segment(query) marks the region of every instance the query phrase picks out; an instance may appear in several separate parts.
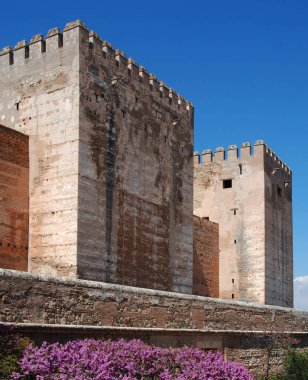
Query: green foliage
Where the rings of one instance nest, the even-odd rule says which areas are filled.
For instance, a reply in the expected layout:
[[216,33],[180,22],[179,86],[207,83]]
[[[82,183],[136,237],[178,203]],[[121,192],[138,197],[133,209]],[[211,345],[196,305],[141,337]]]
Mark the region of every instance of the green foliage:
[[289,380],[308,380],[308,350],[289,349],[286,354],[285,371],[285,378]]
[[19,334],[15,334],[12,328],[6,326],[0,325],[0,380],[9,380],[11,373],[17,370],[19,360],[21,359],[23,350],[31,343],[30,339],[24,337]]

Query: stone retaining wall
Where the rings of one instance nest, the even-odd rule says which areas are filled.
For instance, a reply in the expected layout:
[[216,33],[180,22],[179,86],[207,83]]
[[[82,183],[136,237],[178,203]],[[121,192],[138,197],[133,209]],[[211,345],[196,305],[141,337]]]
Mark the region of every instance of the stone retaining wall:
[[[243,362],[259,374],[264,370],[264,360],[255,358],[264,358],[264,348],[260,347],[256,337],[260,335],[287,332],[299,338],[302,346],[308,347],[308,312],[285,308],[226,301],[217,299],[144,289],[82,280],[56,279],[15,271],[0,269],[0,323],[13,323],[18,329],[40,341],[44,339],[51,340],[64,340],[88,336],[101,337],[136,337],[157,345],[166,346],[192,345],[205,349],[216,349],[224,352],[226,357]],[[281,369],[282,352],[280,350],[275,357],[272,371],[277,372]],[[254,349],[259,355],[253,355]]]

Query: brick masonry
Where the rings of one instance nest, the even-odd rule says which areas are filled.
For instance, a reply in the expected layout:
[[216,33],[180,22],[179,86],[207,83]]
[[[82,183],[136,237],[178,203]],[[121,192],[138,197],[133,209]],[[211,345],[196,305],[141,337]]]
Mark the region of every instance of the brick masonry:
[[193,294],[196,295],[206,296],[215,298],[219,298],[219,225],[204,218],[194,216],[193,223],[193,248],[194,252],[193,261]]
[[29,210],[29,148],[28,137],[20,133],[4,127],[0,125],[0,267],[19,270],[27,270],[28,258]]
[[255,366],[261,371],[262,361],[258,364],[253,356],[249,359],[252,351],[257,350],[260,354],[260,348],[245,344],[248,335],[264,331],[290,332],[294,335],[300,336],[303,345],[308,345],[308,313],[280,307],[263,306],[238,302],[220,300],[197,296],[188,295],[88,281],[50,278],[20,272],[0,269],[0,322],[19,324],[19,328],[34,334],[39,332],[40,339],[45,338],[52,340],[56,336],[65,339],[81,336],[118,336],[139,337],[154,344],[179,346],[187,344],[205,348],[212,348],[224,351],[229,358],[245,360]]

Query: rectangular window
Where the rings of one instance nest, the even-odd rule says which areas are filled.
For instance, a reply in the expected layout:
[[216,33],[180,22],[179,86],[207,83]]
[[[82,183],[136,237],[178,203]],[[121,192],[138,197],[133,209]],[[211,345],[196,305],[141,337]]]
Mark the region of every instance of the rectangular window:
[[232,294],[232,299],[234,299],[234,294]]
[[224,189],[228,188],[232,188],[232,179],[225,179],[227,180],[223,180],[223,187]]
[[279,187],[277,187],[277,192],[278,196],[280,196],[281,198],[282,193],[282,189]]

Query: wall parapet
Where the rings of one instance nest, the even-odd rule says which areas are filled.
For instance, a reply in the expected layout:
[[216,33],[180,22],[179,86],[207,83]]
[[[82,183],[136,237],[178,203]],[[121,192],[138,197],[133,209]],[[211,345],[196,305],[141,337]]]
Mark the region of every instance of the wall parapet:
[[215,148],[214,152],[210,149],[203,150],[201,156],[199,152],[194,152],[194,162],[195,166],[205,164],[211,162],[217,162],[238,159],[256,156],[261,151],[266,157],[272,161],[272,165],[278,167],[276,168],[282,169],[289,174],[293,173],[291,170],[266,143],[262,140],[258,140],[252,145],[248,142],[242,143],[240,149],[238,149],[237,145],[230,145],[226,151],[224,147],[219,147]]
[[[120,313],[123,307],[134,309],[134,305],[129,306],[129,300],[142,304],[146,301],[157,312],[161,312],[160,307],[166,308],[166,319],[168,315],[168,305],[178,304],[179,310],[184,306],[193,309],[200,308],[205,314],[205,324],[189,324],[180,328],[210,328],[214,330],[230,330],[237,329],[246,331],[246,327],[239,325],[237,320],[234,326],[226,320],[220,312],[226,309],[234,314],[257,313],[272,318],[274,314],[285,318],[286,324],[286,331],[306,331],[308,327],[308,311],[298,310],[279,306],[263,305],[245,302],[228,300],[156,290],[93,281],[51,277],[12,270],[0,269],[0,322],[11,322],[6,319],[4,311],[17,314],[16,323],[49,323],[44,318],[48,312],[46,308],[52,300],[66,306],[68,313],[72,313],[77,319],[72,319],[69,325],[80,324],[90,324],[78,319],[81,307],[86,312],[93,323],[93,314],[95,309],[96,318],[101,318],[103,309],[110,318],[110,312]],[[250,329],[256,331],[264,330],[260,325],[252,326],[251,321],[247,320],[242,323],[249,323]],[[164,327],[165,325],[158,324],[153,322],[139,327]],[[216,323],[212,321],[212,314],[215,309],[218,314]],[[151,320],[152,316],[149,309],[149,315],[145,315],[141,312],[142,316]],[[45,297],[34,297],[34,294],[38,295],[40,290]],[[54,305],[50,308],[50,313],[54,315],[55,310]],[[115,309],[110,303],[114,303],[122,306]],[[117,324],[117,326],[135,326],[124,323]],[[71,299],[68,303],[64,303],[66,295]],[[26,309],[20,314],[22,302]],[[287,325],[291,320],[293,330]],[[188,318],[192,318],[192,314],[186,312]],[[176,325],[169,325],[166,327],[176,328]],[[59,322],[62,312],[59,308]],[[102,308],[95,302],[102,303]],[[72,303],[76,306],[71,310]],[[72,299],[76,296],[76,302]],[[36,305],[32,305],[35,299]]]
[[152,91],[158,91],[162,100],[166,100],[170,104],[176,104],[179,109],[184,108],[189,112],[194,108],[190,101],[184,99],[183,96],[177,93],[163,82],[147,71],[144,67],[139,65],[131,58],[127,58],[124,52],[118,49],[114,49],[111,44],[107,41],[102,40],[100,36],[94,31],[90,31],[82,21],[77,20],[72,22],[67,23],[62,31],[57,27],[49,30],[45,38],[40,34],[35,35],[30,39],[29,43],[25,40],[18,42],[14,48],[7,46],[0,50],[0,67],[8,67],[16,65],[22,62],[33,58],[37,59],[39,55],[45,56],[47,52],[53,52],[57,49],[64,49],[72,43],[71,39],[64,36],[73,29],[78,28],[82,29],[83,35],[87,39],[89,48],[95,50],[95,53],[101,54],[102,59],[108,60],[118,67],[119,71],[123,75],[123,65],[126,69],[126,78],[135,77],[139,82],[143,82]]

